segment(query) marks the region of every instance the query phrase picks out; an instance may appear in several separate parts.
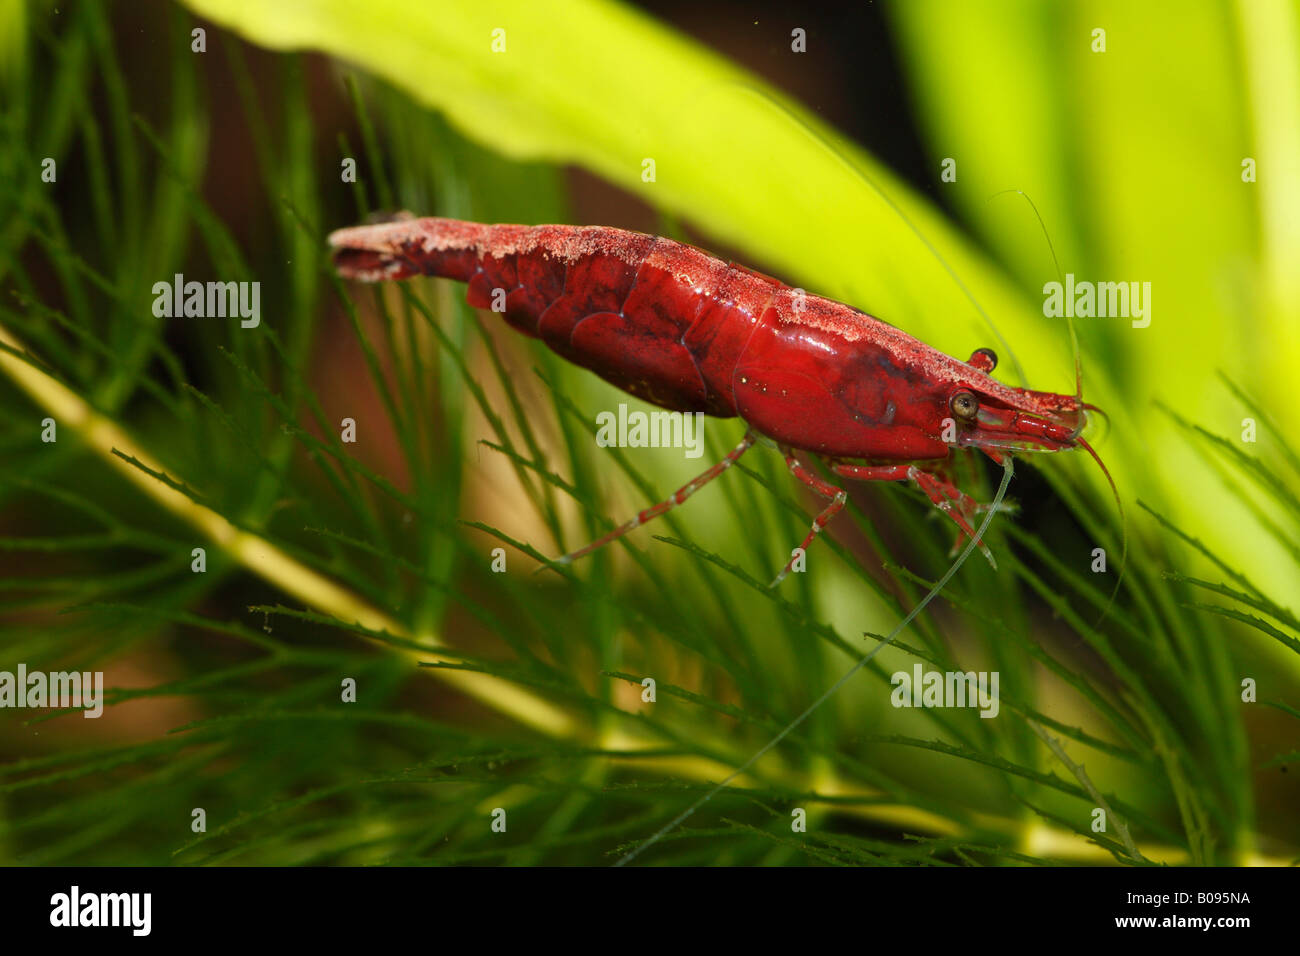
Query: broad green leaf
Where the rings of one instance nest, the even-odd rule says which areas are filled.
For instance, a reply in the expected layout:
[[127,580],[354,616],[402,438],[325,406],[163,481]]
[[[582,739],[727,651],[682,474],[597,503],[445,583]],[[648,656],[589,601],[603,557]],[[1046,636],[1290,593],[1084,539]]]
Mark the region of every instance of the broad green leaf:
[[[1294,591],[1297,569],[1200,453],[1152,405],[1158,399],[1214,433],[1240,439],[1247,410],[1217,382],[1217,371],[1249,384],[1260,405],[1275,411],[1283,436],[1300,429],[1300,410],[1289,394],[1300,352],[1300,250],[1300,4],[1289,2],[1130,3],[1107,0],[1053,4],[1016,0],[974,5],[956,0],[924,0],[888,6],[907,57],[913,86],[934,154],[961,157],[958,196],[965,213],[1031,291],[1055,278],[1050,255],[1033,215],[1006,197],[987,201],[998,190],[1019,189],[1031,196],[1044,217],[1065,271],[1082,280],[1151,283],[1151,324],[1140,329],[1121,318],[1084,318],[1077,323],[1085,355],[1085,392],[1111,415],[1114,429],[1103,451],[1115,466],[1125,498],[1148,497],[1171,503],[1179,522],[1270,589]],[[1259,429],[1258,444],[1241,446],[1268,459],[1278,456],[1277,437]],[[1257,182],[1243,182],[1243,160],[1255,162]]]
[[[338,0],[310,0],[290,6],[208,0],[183,0],[193,11],[272,49],[319,49],[364,68],[446,115],[464,133],[510,156],[580,164],[655,205],[685,217],[721,240],[749,250],[755,261],[817,291],[852,300],[955,354],[966,355],[993,335],[929,247],[933,243],[994,317],[1008,328],[1035,321],[1021,298],[928,206],[899,184],[891,173],[758,79],[635,10],[601,0],[578,0],[557,6],[522,2],[428,4],[412,0],[385,0],[363,6]],[[1034,341],[1016,341],[1016,350],[1027,367],[1041,366],[1042,350]],[[1061,352],[1061,329],[1037,320],[1041,340]],[[831,140],[880,190],[875,189],[816,137]],[[1067,360],[1055,364],[1056,386],[1069,387]],[[654,182],[642,180],[647,161],[654,163]]]

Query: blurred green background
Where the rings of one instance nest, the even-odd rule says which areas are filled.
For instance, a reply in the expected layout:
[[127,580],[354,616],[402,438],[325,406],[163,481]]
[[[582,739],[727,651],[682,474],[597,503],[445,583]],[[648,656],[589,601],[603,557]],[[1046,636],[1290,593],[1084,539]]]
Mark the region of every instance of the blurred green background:
[[[563,575],[532,576],[536,556],[563,553],[670,491],[701,467],[677,454],[594,448],[593,416],[627,398],[464,308],[461,288],[425,280],[400,289],[344,289],[329,276],[322,237],[378,208],[509,222],[601,222],[684,238],[870,312],[956,357],[993,345],[1008,383],[1072,392],[1070,330],[1043,312],[1043,286],[1063,270],[1082,280],[1151,283],[1150,327],[1111,317],[1076,320],[1084,394],[1109,416],[1092,434],[1123,499],[1124,527],[1099,469],[1078,453],[1022,462],[1011,490],[1022,512],[992,531],[1001,570],[967,564],[932,611],[726,796],[639,860],[666,863],[1286,862],[1296,855],[1297,622],[1291,608],[1299,567],[1295,410],[1286,392],[1300,309],[1300,7],[1295,3],[885,3],[843,17],[745,5],[612,4],[374,2],[2,3],[4,329],[3,580],[9,617],[1,663],[105,669],[115,704],[100,722],[0,714],[0,855],[22,862],[605,863],[649,835],[760,746],[886,633],[945,568],[950,533],[908,489],[854,488],[853,511],[778,595],[762,589],[817,508],[764,453],[671,518]],[[1003,716],[889,708],[889,674],[922,659],[928,667],[999,670]],[[262,282],[262,328],[152,318],[150,288],[174,274]],[[721,456],[742,429],[710,422],[707,455]],[[57,446],[38,440],[46,412],[67,423]],[[338,703],[341,674],[366,688],[356,705]],[[208,541],[209,571],[191,574],[190,548]],[[1091,829],[1098,802],[1128,828]],[[340,445],[336,422],[356,419],[362,441]],[[790,832],[790,807],[810,808],[809,833]],[[1107,610],[1126,533],[1126,582]],[[498,805],[513,819],[506,835],[486,823]],[[166,474],[174,493],[113,449]],[[215,821],[204,834],[189,826],[196,805]],[[657,702],[641,701],[641,677],[658,680]],[[1108,550],[1108,573],[1092,574],[1093,548]],[[358,183],[342,181],[342,159],[357,159]],[[509,571],[493,572],[491,549],[504,546]],[[56,184],[39,179],[45,157],[59,164]]]

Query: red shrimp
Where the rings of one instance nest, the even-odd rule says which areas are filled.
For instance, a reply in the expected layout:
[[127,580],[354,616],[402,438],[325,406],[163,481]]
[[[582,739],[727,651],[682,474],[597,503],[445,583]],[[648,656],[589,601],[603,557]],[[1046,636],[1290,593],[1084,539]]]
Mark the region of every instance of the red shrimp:
[[[846,493],[805,466],[797,453],[819,456],[833,474],[853,480],[912,481],[957,524],[961,536],[975,537],[972,522],[980,506],[955,486],[949,466],[954,450],[976,447],[999,464],[1013,450],[1057,451],[1082,446],[1105,469],[1080,433],[1090,409],[1079,397],[1005,386],[990,377],[998,361],[991,349],[979,348],[963,363],[877,318],[675,241],[610,227],[490,225],[443,218],[420,218],[341,229],[329,235],[336,268],[343,277],[371,282],[431,274],[468,283],[467,302],[478,308],[503,307],[508,324],[634,396],[671,410],[741,418],[748,427],[744,438],[725,458],[671,495],[596,541],[556,560],[567,564],[677,506],[732,465],[761,437],[776,443],[793,475],[827,501],[800,547],[804,550],[844,505]],[[799,552],[794,552],[772,586],[788,575]]]

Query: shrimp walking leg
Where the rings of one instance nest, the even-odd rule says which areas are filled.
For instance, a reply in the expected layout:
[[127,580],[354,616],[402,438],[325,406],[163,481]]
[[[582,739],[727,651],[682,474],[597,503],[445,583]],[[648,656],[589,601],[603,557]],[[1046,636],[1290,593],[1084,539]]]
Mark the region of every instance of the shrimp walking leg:
[[[829,503],[814,519],[810,530],[799,549],[806,554],[808,548],[814,539],[843,507],[846,500],[846,494],[843,489],[831,484],[806,468],[795,456],[792,449],[783,445],[782,451],[791,474],[822,497],[828,499]],[[792,570],[796,558],[793,553],[791,558],[768,587],[775,588]]]
[[[979,507],[975,501],[961,491],[950,481],[914,465],[863,466],[838,463],[831,466],[837,475],[862,480],[912,480],[929,497],[933,504],[950,517],[967,537],[974,539],[976,535],[969,518]],[[996,562],[991,552],[981,540],[977,545],[991,565],[996,569]]]
[[567,564],[598,549],[679,505],[706,484],[730,468],[756,442],[756,435],[747,431],[742,441],[719,462],[680,488],[666,500],[642,511],[624,524],[584,547],[556,559],[554,564]]

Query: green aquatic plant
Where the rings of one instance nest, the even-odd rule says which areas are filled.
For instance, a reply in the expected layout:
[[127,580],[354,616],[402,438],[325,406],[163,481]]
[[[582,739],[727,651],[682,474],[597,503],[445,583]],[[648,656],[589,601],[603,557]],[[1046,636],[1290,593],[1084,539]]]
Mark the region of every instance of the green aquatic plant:
[[[751,455],[688,508],[567,570],[533,575],[537,562],[595,537],[699,468],[696,462],[595,444],[595,413],[630,399],[464,306],[458,287],[430,279],[378,290],[344,286],[329,269],[323,238],[331,228],[399,207],[485,221],[567,221],[568,190],[559,163],[577,163],[639,193],[664,213],[664,232],[681,234],[678,217],[827,293],[853,297],[930,342],[952,341],[952,323],[1007,337],[1025,368],[1049,366],[1069,341],[980,251],[879,167],[756,79],[641,15],[607,3],[575,4],[565,49],[636,50],[662,84],[654,91],[591,81],[598,65],[554,54],[555,33],[524,3],[507,20],[504,55],[474,5],[441,10],[436,37],[419,4],[309,5],[190,3],[155,29],[150,50],[167,68],[165,91],[131,72],[104,4],[72,4],[58,22],[32,13],[22,53],[8,55],[0,201],[1,601],[1,666],[105,671],[106,717],[8,712],[0,729],[0,857],[23,863],[290,864],[610,863],[639,846],[781,731],[896,625],[947,569],[950,538],[921,495],[894,486],[855,492],[844,528],[818,542],[812,570],[768,590],[773,561],[802,537],[815,504],[796,495],[778,455]],[[1175,448],[1202,506],[1143,482],[1120,378],[1097,367],[1130,346],[1119,329],[1080,328],[1089,395],[1116,419],[1106,453],[1132,509],[1124,586],[1110,604],[1121,537],[1118,516],[1083,468],[1060,457],[1018,468],[1018,483],[1046,476],[1055,519],[1034,525],[995,519],[988,534],[1000,568],[968,562],[926,612],[796,730],[638,863],[1240,863],[1293,858],[1296,822],[1267,811],[1294,756],[1297,625],[1279,586],[1300,564],[1288,547],[1300,480],[1275,404],[1227,380],[1225,407],[1260,424],[1250,451],[1203,409],[1172,401],[1187,383],[1152,372],[1149,385],[1170,407],[1142,412],[1147,444]],[[154,284],[177,275],[261,283],[261,322],[165,319],[154,311]],[[895,673],[922,670],[998,672],[1000,712],[892,707]],[[1291,560],[1264,578],[1203,530],[1227,500]],[[333,75],[303,53],[262,54],[224,29],[273,48],[320,48],[351,64]],[[706,459],[734,446],[743,426],[715,421],[706,428]],[[712,110],[741,111],[734,138],[703,135]],[[312,80],[333,77],[338,113],[317,115]],[[231,110],[247,130],[247,156],[221,149]],[[1065,264],[1078,241],[1049,213]],[[206,60],[191,53],[194,28],[207,29]],[[228,101],[214,103],[207,76],[217,69]],[[57,189],[38,175],[47,156],[60,170]],[[657,158],[654,189],[640,180],[645,157]],[[364,172],[352,183],[339,175],[345,158]],[[230,162],[247,172],[240,200]],[[1112,565],[1094,574],[1098,546]]]

